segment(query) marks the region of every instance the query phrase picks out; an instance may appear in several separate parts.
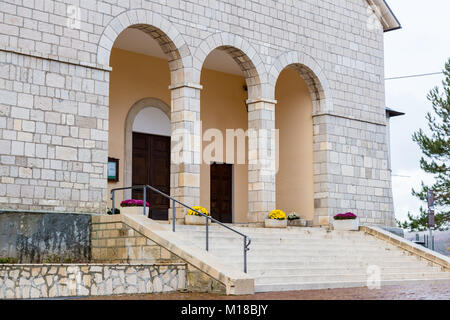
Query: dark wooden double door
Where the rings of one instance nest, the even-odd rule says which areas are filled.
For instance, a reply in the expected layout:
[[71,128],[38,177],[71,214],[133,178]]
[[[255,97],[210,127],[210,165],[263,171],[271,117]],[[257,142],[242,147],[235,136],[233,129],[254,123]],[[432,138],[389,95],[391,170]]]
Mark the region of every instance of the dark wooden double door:
[[[170,137],[133,132],[133,152],[132,185],[150,185],[166,194],[170,195]],[[170,204],[168,199],[154,192],[147,190],[146,200],[150,203],[149,217],[155,220],[168,220],[168,211]],[[132,195],[134,199],[143,199],[143,190],[133,190]]]
[[[163,192],[170,195],[170,137],[133,132],[133,144],[132,185],[150,185]],[[225,223],[232,223],[232,164],[219,164],[213,163],[210,168],[210,210],[213,218]],[[155,220],[168,220],[168,212],[170,203],[168,199],[154,192],[147,190],[146,199],[150,204],[149,217]],[[143,190],[133,190],[132,195],[134,199],[143,199]]]

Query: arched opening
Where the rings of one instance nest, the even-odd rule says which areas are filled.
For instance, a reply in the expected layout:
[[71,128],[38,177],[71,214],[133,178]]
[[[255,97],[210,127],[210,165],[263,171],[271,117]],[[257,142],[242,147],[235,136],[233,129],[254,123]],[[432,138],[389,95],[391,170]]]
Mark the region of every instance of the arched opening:
[[133,133],[140,133],[156,135],[163,136],[171,136],[171,128],[170,119],[167,114],[158,108],[151,105],[139,111],[134,120],[132,129]]
[[275,110],[275,126],[279,131],[279,144],[278,171],[276,175],[276,198],[277,208],[281,209],[287,213],[295,212],[299,214],[302,219],[314,220],[314,161],[313,138],[313,102],[308,84],[298,71],[300,66],[293,65],[286,68],[280,73],[276,84],[275,95],[277,102]]
[[203,87],[201,94],[201,117],[203,132],[203,160],[200,170],[200,203],[212,212],[212,216],[223,222],[230,223],[248,222],[248,143],[246,135],[248,127],[248,114],[246,100],[253,94],[259,90],[259,77],[252,62],[244,52],[234,47],[228,46],[221,46],[212,50],[205,59],[201,71],[201,83]]
[[[171,134],[170,115],[170,109],[171,93],[169,89],[170,84],[177,80],[183,70],[180,54],[173,42],[164,32],[153,26],[145,24],[136,24],[124,29],[117,37],[112,45],[110,57],[110,64],[112,71],[110,75],[109,128],[108,156],[119,160],[119,181],[108,181],[108,189],[146,184],[151,185],[170,195],[170,138]],[[150,217],[159,220],[168,220],[169,201],[156,193],[148,191],[146,198],[150,204]],[[143,193],[139,189],[117,194],[116,201],[119,202],[125,198],[143,199]]]

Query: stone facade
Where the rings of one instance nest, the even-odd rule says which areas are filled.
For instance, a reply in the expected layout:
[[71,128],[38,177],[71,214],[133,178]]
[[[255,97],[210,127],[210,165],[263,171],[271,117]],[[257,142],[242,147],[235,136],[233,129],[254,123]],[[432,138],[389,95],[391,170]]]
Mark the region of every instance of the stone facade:
[[106,196],[106,170],[108,127],[108,72],[87,68],[77,65],[10,52],[0,51],[0,168],[1,174],[0,203],[3,208],[79,212],[94,212],[103,210]]
[[179,258],[138,232],[121,222],[110,222],[111,219],[106,220],[96,217],[92,225],[91,258],[93,262],[102,263],[124,263],[143,264],[169,262],[179,263],[183,261]]
[[40,265],[32,264],[28,265],[19,264],[15,265],[0,265],[0,299],[18,299],[93,296],[100,296],[122,294],[158,293],[182,290],[186,289],[186,264],[178,264],[129,265],[93,264],[48,264]]
[[[249,128],[269,129],[274,127],[273,109],[276,105],[274,94],[277,77],[285,67],[294,67],[308,84],[314,104],[314,129],[315,225],[328,224],[329,217],[336,213],[350,210],[358,212],[362,223],[394,225],[390,173],[386,166],[388,160],[384,92],[383,29],[367,25],[373,15],[366,0],[352,0],[335,2],[310,0],[294,1],[289,0],[217,1],[152,0],[76,1],[72,4],[49,0],[43,1],[3,2],[0,11],[0,168],[1,175],[0,202],[1,207],[68,211],[103,212],[107,204],[106,171],[108,130],[109,58],[113,44],[119,33],[129,27],[137,28],[151,35],[161,46],[168,59],[171,73],[172,115],[172,129],[185,129],[195,136],[195,123],[199,120],[200,74],[204,59],[213,50],[218,48],[230,54],[241,67],[247,80],[249,99]],[[191,205],[197,204],[199,197],[199,166],[200,150],[195,145],[185,150],[185,156],[193,162],[186,164],[173,164],[171,170],[171,194]],[[274,172],[249,166],[249,222],[262,222],[262,216],[275,207]],[[184,211],[177,209],[177,218],[181,219]]]

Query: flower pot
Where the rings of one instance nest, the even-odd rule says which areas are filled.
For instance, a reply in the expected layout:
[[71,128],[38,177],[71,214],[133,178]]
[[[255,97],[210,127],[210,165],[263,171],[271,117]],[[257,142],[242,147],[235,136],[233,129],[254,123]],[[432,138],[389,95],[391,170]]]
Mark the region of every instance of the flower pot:
[[186,215],[185,218],[185,224],[188,225],[206,225],[206,219],[204,216],[196,215]]
[[301,227],[306,227],[307,223],[308,222],[304,219],[297,219],[293,220],[288,220],[288,226]]
[[333,222],[332,222],[334,230],[341,231],[358,231],[359,229],[359,220],[357,217],[356,219],[344,220],[334,220],[333,218]]
[[264,224],[265,228],[286,228],[287,226],[287,220],[268,219],[267,219],[265,219]]
[[[120,208],[120,212],[123,213],[137,215],[143,215],[143,207],[139,207],[135,206],[136,207],[122,207]],[[149,214],[149,207],[146,207],[146,216],[150,215]]]

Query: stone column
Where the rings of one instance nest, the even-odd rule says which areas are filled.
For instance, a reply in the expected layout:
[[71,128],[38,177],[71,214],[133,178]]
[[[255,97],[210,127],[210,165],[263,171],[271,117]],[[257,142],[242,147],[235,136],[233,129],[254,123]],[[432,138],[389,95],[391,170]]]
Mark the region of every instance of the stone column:
[[[200,205],[200,175],[201,153],[201,135],[200,112],[200,93],[202,86],[198,84],[188,83],[182,83],[169,86],[171,93],[171,182],[170,180],[171,188],[170,193],[172,197],[190,206]],[[176,205],[176,219],[177,223],[184,223],[184,217],[187,211],[184,207]],[[172,202],[170,205],[169,220],[172,221]]]
[[268,213],[276,208],[276,174],[278,162],[276,160],[276,153],[278,142],[278,135],[275,129],[275,107],[276,101],[267,99],[247,100],[248,110],[249,153],[248,156],[249,161],[248,170],[248,188],[249,214],[248,219],[251,224],[261,225],[268,216]]
[[[339,162],[339,156],[336,152],[332,150],[333,144],[330,140],[330,131],[333,127],[330,116],[318,113],[313,115],[313,139],[314,161],[314,213],[313,226],[325,226],[329,225],[331,217],[335,209],[332,204],[336,202],[335,196],[337,187],[333,183],[334,178],[332,173],[338,173],[340,169]],[[342,179],[339,174],[336,179]]]

